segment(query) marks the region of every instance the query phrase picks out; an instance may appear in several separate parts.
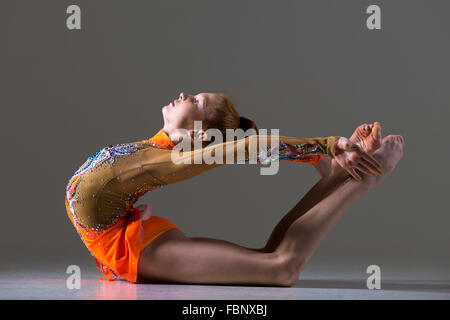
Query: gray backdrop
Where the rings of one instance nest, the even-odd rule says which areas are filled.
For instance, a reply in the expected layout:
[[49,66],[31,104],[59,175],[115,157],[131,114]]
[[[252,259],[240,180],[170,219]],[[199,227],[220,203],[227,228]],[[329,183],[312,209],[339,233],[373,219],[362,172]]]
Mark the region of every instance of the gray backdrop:
[[[65,187],[72,174],[92,154],[107,145],[134,141],[150,137],[162,127],[161,107],[178,97],[179,93],[225,92],[231,95],[241,114],[254,120],[260,128],[279,128],[282,135],[305,137],[336,135],[349,136],[360,123],[381,121],[384,134],[402,134],[406,141],[404,156],[396,170],[380,185],[353,205],[320,245],[304,272],[343,273],[364,278],[367,266],[377,264],[385,276],[420,278],[450,278],[448,188],[449,133],[447,128],[450,93],[449,58],[450,2],[446,1],[148,1],[42,1],[1,0],[0,5],[0,94],[2,151],[1,162],[1,268],[28,269],[48,265],[63,272],[70,263],[95,268],[95,263],[67,217],[64,204]],[[151,204],[155,214],[173,220],[187,235],[219,238],[254,247],[263,246],[273,228],[319,178],[313,167],[305,164],[283,163],[276,176],[260,176],[258,166],[225,166],[184,182],[148,193],[137,202]],[[82,9],[82,30],[70,31],[66,28],[66,7],[77,3]],[[371,31],[366,28],[366,7],[371,4],[380,4],[382,29]]]

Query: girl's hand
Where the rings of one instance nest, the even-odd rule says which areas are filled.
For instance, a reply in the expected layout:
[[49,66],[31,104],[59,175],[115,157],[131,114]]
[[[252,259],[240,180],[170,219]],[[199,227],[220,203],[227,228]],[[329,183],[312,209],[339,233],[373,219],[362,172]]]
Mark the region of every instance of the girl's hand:
[[380,165],[378,161],[369,154],[362,150],[359,146],[352,142],[348,139],[344,137],[340,137],[337,142],[336,147],[334,160],[354,178],[358,181],[361,181],[362,179],[358,174],[355,169],[357,169],[362,172],[373,176],[382,175],[383,173]]

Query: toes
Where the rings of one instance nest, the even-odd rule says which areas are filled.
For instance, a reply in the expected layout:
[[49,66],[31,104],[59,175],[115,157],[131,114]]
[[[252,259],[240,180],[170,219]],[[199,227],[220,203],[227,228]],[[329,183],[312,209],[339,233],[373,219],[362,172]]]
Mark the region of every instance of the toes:
[[382,143],[385,144],[390,144],[395,143],[404,145],[404,138],[400,135],[392,135],[392,134],[383,138]]
[[396,139],[399,143],[404,144],[404,138],[400,135],[396,135]]
[[374,125],[372,132],[373,132],[373,136],[376,141],[381,142],[382,138],[381,133],[381,126],[377,125]]
[[357,132],[361,133],[365,131],[365,125],[363,124],[361,125],[359,125],[355,131],[356,132]]
[[395,141],[396,136],[391,134],[392,135],[389,135],[383,138],[383,143],[390,143]]
[[370,134],[371,130],[368,124],[363,124],[361,127],[362,132],[361,132],[364,137],[366,137]]
[[379,122],[374,122],[372,126],[373,126],[372,129],[373,130],[379,130],[381,133],[381,126]]

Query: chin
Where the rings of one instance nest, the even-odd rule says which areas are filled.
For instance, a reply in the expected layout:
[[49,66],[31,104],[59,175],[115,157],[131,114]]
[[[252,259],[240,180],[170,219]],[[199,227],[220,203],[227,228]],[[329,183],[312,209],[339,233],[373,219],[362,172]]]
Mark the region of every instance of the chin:
[[164,106],[161,111],[164,119],[165,121],[166,116],[164,115],[168,112],[167,111],[168,106]]
[[163,112],[163,121],[165,127],[169,122]]

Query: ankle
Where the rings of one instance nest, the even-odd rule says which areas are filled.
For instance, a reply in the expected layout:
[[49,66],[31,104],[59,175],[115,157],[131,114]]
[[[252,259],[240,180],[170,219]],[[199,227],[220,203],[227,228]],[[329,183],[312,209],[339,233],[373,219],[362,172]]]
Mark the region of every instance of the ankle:
[[350,179],[351,177],[349,173],[345,170],[342,168],[339,168],[332,170],[330,173],[326,178],[331,180],[344,182]]
[[384,175],[382,176],[370,176],[365,174],[361,177],[364,179],[360,182],[361,187],[362,187],[368,190],[367,191],[371,189],[377,185],[384,179]]

